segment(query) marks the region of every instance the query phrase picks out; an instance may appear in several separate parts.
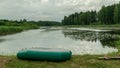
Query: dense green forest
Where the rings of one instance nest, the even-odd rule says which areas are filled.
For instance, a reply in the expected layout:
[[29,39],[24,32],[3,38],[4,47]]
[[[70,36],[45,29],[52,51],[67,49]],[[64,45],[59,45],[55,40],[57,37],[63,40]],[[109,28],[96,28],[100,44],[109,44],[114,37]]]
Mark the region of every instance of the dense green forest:
[[83,12],[77,13],[77,12],[68,16],[64,16],[64,20],[63,18],[62,23],[64,25],[107,25],[116,24],[120,24],[120,3],[116,4],[115,4],[107,6],[101,6],[103,7],[99,10],[101,11],[96,12],[96,10],[94,10]]

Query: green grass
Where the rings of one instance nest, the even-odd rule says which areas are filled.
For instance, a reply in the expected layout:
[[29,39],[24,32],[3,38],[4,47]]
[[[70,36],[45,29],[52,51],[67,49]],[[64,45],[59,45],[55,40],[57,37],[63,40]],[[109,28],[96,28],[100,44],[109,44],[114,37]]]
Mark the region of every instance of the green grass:
[[63,62],[54,62],[40,61],[21,60],[16,58],[17,57],[12,56],[6,57],[9,58],[10,58],[8,62],[6,63],[5,64],[5,68],[119,68],[120,66],[120,60],[98,60],[97,57],[103,56],[101,55],[85,55],[81,56],[79,55],[75,55],[73,56],[72,56],[71,60],[70,60]]
[[35,29],[39,27],[34,26],[36,27],[32,26],[0,26],[0,35],[2,35],[12,34],[16,33],[24,31],[22,30]]
[[116,41],[115,44],[116,44],[119,51],[118,51],[120,54],[120,40],[118,41]]

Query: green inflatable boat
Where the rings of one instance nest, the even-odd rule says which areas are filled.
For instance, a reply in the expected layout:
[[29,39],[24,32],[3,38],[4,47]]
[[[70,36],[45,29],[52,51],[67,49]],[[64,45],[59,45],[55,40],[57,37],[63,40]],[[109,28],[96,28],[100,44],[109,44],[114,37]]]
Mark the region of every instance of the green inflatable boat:
[[68,50],[56,48],[57,49],[51,48],[32,48],[30,49],[24,49],[20,51],[17,53],[17,57],[20,59],[31,60],[36,60],[49,61],[65,61],[70,59],[72,54],[72,52]]

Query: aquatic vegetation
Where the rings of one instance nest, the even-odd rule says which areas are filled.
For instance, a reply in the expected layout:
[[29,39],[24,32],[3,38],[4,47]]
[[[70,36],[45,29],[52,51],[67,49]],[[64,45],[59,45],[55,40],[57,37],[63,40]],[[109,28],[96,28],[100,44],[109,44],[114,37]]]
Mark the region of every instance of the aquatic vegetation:
[[87,41],[96,42],[98,39],[102,44],[104,46],[110,46],[114,47],[118,46],[114,44],[114,42],[120,40],[120,30],[116,30],[104,31],[105,30],[101,31],[96,31],[84,30],[80,30],[71,29],[67,30],[62,30],[62,34],[63,33],[65,37],[69,37],[70,39],[77,40],[82,40],[80,41],[84,40]]

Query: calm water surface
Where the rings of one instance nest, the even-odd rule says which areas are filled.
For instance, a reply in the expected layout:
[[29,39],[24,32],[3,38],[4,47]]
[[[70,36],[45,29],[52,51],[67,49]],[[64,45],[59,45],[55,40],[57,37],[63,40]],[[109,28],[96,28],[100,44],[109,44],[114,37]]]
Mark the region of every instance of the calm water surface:
[[3,36],[0,37],[0,55],[16,55],[17,52],[22,49],[27,48],[37,47],[52,48],[62,48],[71,50],[74,55],[79,55],[90,54],[94,55],[95,54],[105,54],[109,53],[116,52],[119,50],[114,47],[117,45],[112,44],[112,42],[120,40],[119,35],[120,35],[119,30],[100,30],[92,29],[76,28],[47,28],[45,29],[41,29],[25,31],[23,32],[11,35]]

